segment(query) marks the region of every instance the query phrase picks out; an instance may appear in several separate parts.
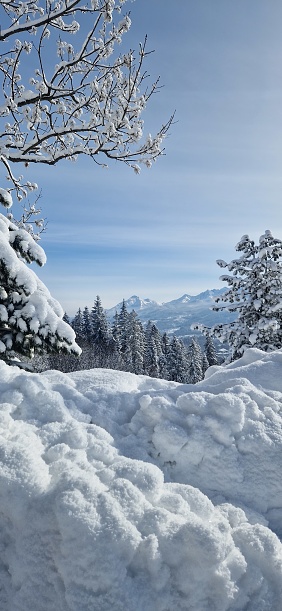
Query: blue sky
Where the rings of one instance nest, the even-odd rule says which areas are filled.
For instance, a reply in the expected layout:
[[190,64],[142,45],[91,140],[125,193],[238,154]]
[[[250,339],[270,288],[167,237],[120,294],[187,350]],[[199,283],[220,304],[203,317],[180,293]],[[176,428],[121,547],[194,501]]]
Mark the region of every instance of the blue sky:
[[268,228],[277,237],[282,238],[281,190],[282,186],[282,50],[281,39],[282,7],[281,0],[174,0],[173,5],[163,0],[135,0],[124,5],[131,11],[132,27],[125,40],[132,49],[148,34],[148,47],[156,51],[148,57],[146,67],[153,79],[160,74],[163,87],[152,99],[144,115],[145,133],[157,131],[175,109],[177,122],[172,127],[165,143],[167,153],[150,170],[144,169],[138,177],[126,166],[114,163],[104,170],[85,157],[75,164],[65,162],[51,169],[41,166],[29,168],[30,179],[37,181],[44,192],[41,202],[48,224],[48,230],[41,241],[48,258],[46,266],[37,273],[69,314],[74,314],[78,307],[91,306],[98,293],[107,308],[134,294],[163,302],[179,297],[184,293],[196,294],[204,290],[224,286],[219,279],[221,271],[216,262],[217,258],[229,260],[235,257],[235,245],[245,232],[256,239]]

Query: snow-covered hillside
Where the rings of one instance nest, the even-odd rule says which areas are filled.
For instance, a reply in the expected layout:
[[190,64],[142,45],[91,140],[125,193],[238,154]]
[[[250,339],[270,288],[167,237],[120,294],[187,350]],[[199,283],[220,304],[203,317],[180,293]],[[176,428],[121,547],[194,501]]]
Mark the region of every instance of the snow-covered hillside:
[[282,382],[281,378],[282,352],[265,353],[250,349],[242,359],[228,366],[209,368],[207,379],[194,387],[110,370],[95,370],[64,374],[54,370],[35,375],[0,363],[1,418],[0,509],[0,611],[280,611],[282,603],[282,546],[278,537],[282,532]]

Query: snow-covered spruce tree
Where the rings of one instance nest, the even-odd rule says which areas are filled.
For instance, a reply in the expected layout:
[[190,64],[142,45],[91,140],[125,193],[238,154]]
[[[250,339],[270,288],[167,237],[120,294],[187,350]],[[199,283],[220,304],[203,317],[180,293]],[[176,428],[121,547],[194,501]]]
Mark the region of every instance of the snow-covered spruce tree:
[[202,364],[202,368],[203,376],[204,378],[205,373],[210,366],[206,355],[207,354],[203,353]]
[[189,382],[188,375],[188,369],[187,352],[183,343],[179,338],[173,336],[173,337],[170,343],[169,350],[167,357],[167,367],[169,376],[169,380],[176,381],[176,382],[185,383]]
[[45,253],[28,232],[19,228],[0,213],[0,358],[11,363],[16,354],[31,358],[35,352],[60,352],[80,354],[80,349],[75,342],[75,334],[69,325],[63,321],[64,312],[58,302],[52,298],[48,290],[31,269],[26,266],[33,261],[42,266],[45,262]]
[[78,341],[80,341],[85,338],[84,337],[84,333],[83,316],[81,309],[82,308],[79,308],[74,317],[71,324],[72,327],[75,332]]
[[99,296],[97,296],[92,309],[90,318],[91,320],[91,338],[93,354],[94,367],[107,367],[108,363],[110,332],[105,312]]
[[82,321],[83,319],[82,326],[82,331],[84,340],[89,343],[91,342],[91,316],[89,310],[90,309],[86,306],[83,311],[82,316]]
[[216,353],[215,347],[209,332],[207,332],[206,335],[206,339],[204,347],[204,353],[207,359],[208,365],[208,366],[217,365],[218,363],[218,359]]
[[158,378],[160,373],[159,365],[159,361],[162,354],[162,339],[159,331],[155,324],[148,320],[145,330],[145,340],[144,363],[144,371],[147,376]]
[[239,315],[233,323],[215,325],[211,330],[211,334],[221,340],[229,343],[232,353],[230,358],[235,359],[239,358],[247,347],[255,347],[268,352],[282,347],[282,241],[273,237],[268,229],[260,238],[257,245],[250,239],[248,235],[244,235],[236,246],[236,250],[243,254],[237,259],[232,260],[229,264],[222,260],[216,261],[221,268],[227,268],[232,274],[221,275],[221,279],[227,283],[229,287],[223,295],[215,300],[218,304],[212,309],[219,311],[226,309]]
[[128,334],[129,314],[127,310],[126,304],[124,298],[122,304],[122,305],[117,317],[117,321],[119,340],[119,346],[121,361],[121,370],[127,371],[128,364],[127,361],[128,353],[127,349],[128,343]]
[[167,362],[170,344],[170,341],[168,336],[166,332],[162,335],[161,342],[161,354],[159,358],[159,378],[164,379],[169,380],[168,364]]
[[194,337],[189,345],[188,352],[188,377],[189,383],[194,384],[202,380],[204,376],[203,373],[203,355],[200,347],[196,339]]
[[144,373],[144,344],[145,340],[143,327],[142,324],[138,318],[136,313],[134,310],[129,314],[128,327],[128,361],[131,365],[130,371],[135,374],[139,375]]
[[172,118],[153,136],[149,135],[143,139],[143,125],[141,115],[150,97],[158,88],[158,80],[149,87],[143,65],[147,55],[146,43],[140,44],[138,52],[115,52],[131,24],[129,14],[120,15],[125,0],[37,0],[24,2],[0,2],[1,43],[0,62],[0,87],[2,94],[0,105],[0,160],[10,184],[0,192],[0,199],[7,208],[12,204],[11,191],[15,191],[19,200],[38,187],[36,184],[15,175],[12,168],[15,163],[31,164],[38,163],[53,165],[63,159],[76,160],[78,155],[86,154],[100,165],[104,165],[101,160],[114,159],[125,163],[139,173],[139,163],[148,166],[162,153],[162,142],[171,123]]
[[120,339],[120,334],[118,320],[118,314],[116,311],[111,329],[109,348],[109,368],[116,370],[121,370],[121,366],[122,358],[121,360]]

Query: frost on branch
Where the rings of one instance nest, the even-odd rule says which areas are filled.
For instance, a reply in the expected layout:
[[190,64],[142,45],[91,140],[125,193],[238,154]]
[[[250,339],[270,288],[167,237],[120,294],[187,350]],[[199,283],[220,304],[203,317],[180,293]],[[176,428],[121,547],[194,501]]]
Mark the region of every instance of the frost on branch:
[[[129,16],[120,14],[126,0],[46,0],[36,2],[1,2],[0,8],[1,22],[1,34],[0,73],[2,96],[0,103],[0,160],[4,166],[7,177],[20,200],[37,186],[14,175],[11,168],[14,162],[55,164],[63,158],[74,160],[81,154],[86,154],[100,164],[100,157],[122,161],[139,173],[140,164],[150,167],[152,163],[163,151],[163,140],[173,118],[160,128],[156,135],[143,138],[143,123],[141,116],[151,95],[158,89],[158,80],[149,86],[143,65],[147,55],[146,40],[135,53],[131,50],[124,53],[120,45],[131,24]],[[86,37],[82,36],[80,23],[87,32]]]
[[18,227],[6,218],[0,214],[0,358],[7,360],[14,356],[14,352],[24,356],[32,357],[35,352],[41,353],[44,351],[80,354],[80,349],[75,343],[75,334],[69,325],[62,320],[64,313],[59,303],[52,298],[48,290],[32,270],[28,269],[26,263],[36,262],[40,266],[44,265],[46,258],[43,249],[36,243],[28,232]]
[[220,267],[227,267],[231,274],[221,276],[221,280],[227,282],[228,288],[225,293],[215,300],[218,305],[213,306],[213,310],[218,311],[227,310],[238,314],[237,320],[228,324],[217,324],[210,330],[212,335],[221,341],[230,343],[231,349],[231,355],[232,359],[240,358],[247,347],[255,347],[265,351],[271,351],[282,347],[282,241],[273,237],[270,231],[266,230],[264,234],[260,237],[258,245],[250,239],[248,235],[244,235],[236,246],[236,250],[243,254],[238,258],[233,260],[228,264],[221,260],[216,261]]
[[34,204],[29,203],[22,206],[22,213],[19,219],[15,219],[12,213],[10,211],[7,215],[7,218],[12,222],[20,229],[25,229],[32,237],[37,243],[41,238],[41,234],[46,231],[47,223],[46,219],[41,217],[42,209],[37,205],[40,198],[42,194],[38,194]]

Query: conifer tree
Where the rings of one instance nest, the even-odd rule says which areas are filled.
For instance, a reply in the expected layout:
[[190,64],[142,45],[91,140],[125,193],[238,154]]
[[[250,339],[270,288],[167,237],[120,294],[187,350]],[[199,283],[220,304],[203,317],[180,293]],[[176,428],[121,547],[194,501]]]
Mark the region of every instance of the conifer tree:
[[215,347],[209,332],[207,332],[206,335],[206,339],[204,349],[204,353],[206,357],[208,362],[208,366],[217,365],[218,363]]
[[164,333],[161,339],[161,353],[159,359],[159,377],[162,379],[169,379],[168,362],[168,357],[170,342],[167,333]]
[[89,344],[91,341],[92,332],[91,323],[91,318],[89,310],[90,309],[86,306],[83,311],[82,316],[82,327],[83,337]]
[[170,342],[168,334],[165,332],[162,336],[162,353],[167,357],[169,350]]
[[117,319],[118,325],[119,337],[120,351],[122,366],[123,370],[127,370],[127,360],[126,355],[128,344],[128,332],[129,314],[127,310],[126,304],[123,298],[121,309]]
[[162,353],[162,348],[161,337],[158,329],[155,324],[148,320],[145,331],[145,347],[144,364],[144,368],[145,374],[150,376],[158,378],[160,373],[159,364],[159,360]]
[[136,312],[134,310],[129,314],[128,327],[128,359],[127,364],[130,365],[130,371],[135,374],[139,375],[144,373],[144,333],[143,328],[141,323],[138,319]]
[[213,310],[220,311],[225,309],[238,314],[237,320],[228,324],[217,324],[211,330],[211,334],[223,341],[228,342],[231,347],[231,359],[238,359],[247,347],[255,347],[268,352],[282,347],[282,241],[272,236],[271,232],[267,230],[260,238],[258,245],[245,234],[236,246],[236,250],[242,254],[238,259],[234,259],[228,264],[222,260],[216,261],[221,268],[227,268],[232,274],[221,275],[221,279],[227,283],[229,287],[225,293],[215,301],[220,305],[214,306]]
[[188,372],[187,353],[184,345],[182,341],[176,337],[174,335],[170,343],[169,351],[167,359],[167,364],[169,375],[170,380],[182,383],[188,383]]
[[188,352],[188,373],[189,383],[194,384],[202,380],[203,378],[203,355],[200,347],[196,339],[193,338],[189,347]]
[[210,365],[209,364],[207,357],[205,353],[203,353],[202,364],[202,366],[203,378],[205,373],[206,372]]
[[109,368],[116,370],[122,370],[122,363],[120,345],[120,335],[118,319],[118,314],[116,311],[114,319],[111,330],[109,345]]
[[81,309],[79,308],[76,314],[75,315],[73,320],[71,324],[72,327],[75,332],[78,341],[81,341],[83,338],[83,318]]
[[24,228],[20,228],[0,214],[0,357],[10,363],[16,355],[32,358],[35,352],[41,354],[45,351],[50,353],[61,352],[79,354],[80,350],[75,341],[75,336],[73,331],[63,319],[64,312],[58,302],[52,298],[48,290],[32,270],[28,269],[27,264],[35,262],[40,266],[44,264],[46,259],[44,251]]
[[109,330],[105,312],[102,306],[100,297],[97,296],[92,309],[91,314],[91,336],[93,348],[94,360],[94,367],[106,367],[108,363],[109,343]]

